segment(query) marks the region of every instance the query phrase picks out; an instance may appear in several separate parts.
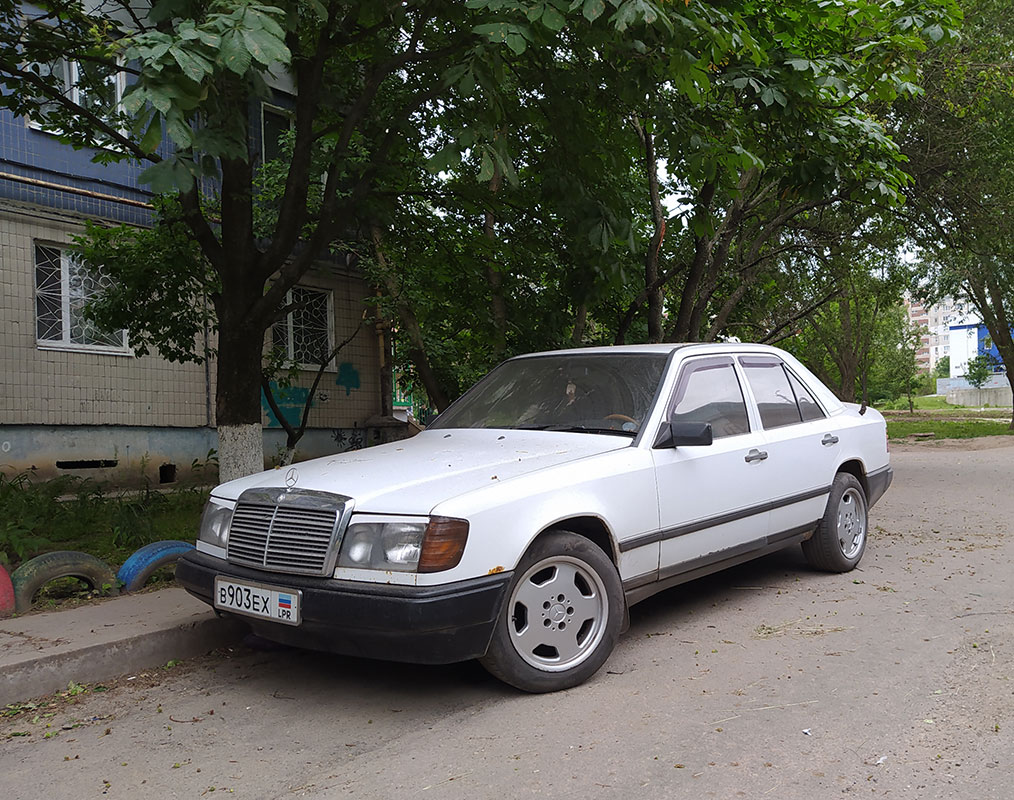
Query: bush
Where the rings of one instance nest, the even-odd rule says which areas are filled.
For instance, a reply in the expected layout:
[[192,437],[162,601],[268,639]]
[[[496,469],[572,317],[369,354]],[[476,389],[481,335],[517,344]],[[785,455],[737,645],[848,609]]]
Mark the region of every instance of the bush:
[[44,528],[53,506],[42,493],[32,491],[30,476],[25,472],[9,477],[0,471],[0,562],[8,566],[15,560],[22,560],[26,554],[40,549],[49,544],[49,540],[38,532]]

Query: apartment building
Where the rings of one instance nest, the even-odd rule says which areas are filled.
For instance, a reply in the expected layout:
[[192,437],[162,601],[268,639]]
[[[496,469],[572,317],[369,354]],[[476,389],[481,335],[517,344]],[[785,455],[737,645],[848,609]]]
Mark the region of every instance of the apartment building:
[[[84,317],[84,304],[106,284],[104,276],[86,268],[74,254],[73,237],[82,233],[85,220],[141,226],[151,224],[151,197],[137,179],[141,169],[134,163],[96,164],[88,150],[74,150],[31,121],[0,110],[0,471],[30,470],[41,477],[72,474],[117,482],[136,482],[144,469],[148,479],[169,482],[185,477],[194,459],[203,460],[217,445],[215,410],[215,363],[173,364],[157,355],[136,356],[125,331],[101,332]],[[319,263],[288,298],[303,305],[271,331],[264,346],[281,348],[293,365],[314,366],[315,356],[359,331],[326,372],[313,403],[299,458],[363,446],[381,439],[391,402],[382,396],[382,357],[383,341],[371,327],[361,325],[365,300],[371,293],[362,277],[340,260]],[[275,100],[251,111],[264,154],[287,124],[285,92],[277,92]],[[291,389],[277,393],[281,412],[298,422],[313,374],[304,369]],[[268,463],[285,445],[281,426],[262,397],[265,452]],[[62,65],[71,81],[74,64]]]

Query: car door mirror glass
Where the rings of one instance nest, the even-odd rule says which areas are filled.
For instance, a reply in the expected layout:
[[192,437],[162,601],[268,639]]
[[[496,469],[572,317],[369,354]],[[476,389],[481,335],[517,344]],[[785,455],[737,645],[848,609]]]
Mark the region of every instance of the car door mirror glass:
[[671,421],[669,427],[672,447],[689,446],[710,446],[713,442],[713,433],[711,424],[704,422],[682,421]]

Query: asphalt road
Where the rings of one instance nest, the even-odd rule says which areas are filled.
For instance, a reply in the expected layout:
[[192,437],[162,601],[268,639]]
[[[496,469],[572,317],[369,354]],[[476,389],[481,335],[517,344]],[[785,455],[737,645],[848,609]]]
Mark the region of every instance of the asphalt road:
[[229,653],[118,682],[105,692],[91,692],[43,709],[0,719],[0,784],[5,800],[37,798],[244,797],[626,798],[630,797],[806,799],[846,796],[906,798],[1014,798],[1014,622],[1012,590],[1014,448],[940,443],[893,449],[896,483],[873,512],[871,540],[860,569],[844,576],[813,573],[795,549],[677,588],[634,607],[631,627],[602,673],[581,688],[549,696],[523,696],[493,681],[474,663],[438,668],[372,662],[293,651]]

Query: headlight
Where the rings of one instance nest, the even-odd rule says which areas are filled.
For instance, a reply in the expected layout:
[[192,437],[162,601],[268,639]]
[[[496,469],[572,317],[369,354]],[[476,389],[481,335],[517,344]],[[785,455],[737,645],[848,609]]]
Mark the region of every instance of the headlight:
[[408,572],[434,572],[452,568],[459,563],[467,539],[468,521],[438,517],[434,517],[427,520],[411,521],[357,522],[350,525],[343,539],[338,563],[339,567]]
[[199,539],[206,543],[225,548],[227,544],[229,526],[234,508],[233,503],[220,500],[211,496],[203,512],[200,526]]

